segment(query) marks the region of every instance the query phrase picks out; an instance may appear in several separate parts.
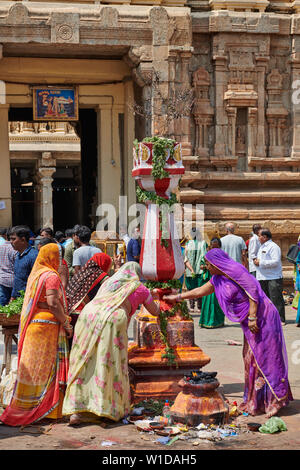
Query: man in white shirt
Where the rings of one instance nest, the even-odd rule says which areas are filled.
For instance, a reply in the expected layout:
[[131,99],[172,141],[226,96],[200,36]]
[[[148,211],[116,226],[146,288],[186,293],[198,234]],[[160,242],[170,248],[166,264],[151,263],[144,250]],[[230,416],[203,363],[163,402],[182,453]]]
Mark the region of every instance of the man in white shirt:
[[276,243],[272,241],[272,233],[267,229],[263,228],[258,232],[258,237],[261,245],[258,251],[257,257],[254,261],[256,268],[256,277],[265,293],[270,299],[277,309],[281,319],[282,324],[285,325],[285,306],[282,293],[283,285],[281,255],[281,249]]
[[262,228],[260,224],[254,224],[252,230],[253,230],[253,234],[251,238],[250,239],[248,247],[248,254],[249,272],[256,277],[256,266],[254,263],[254,259],[258,258],[257,257],[258,252],[261,245],[258,236],[259,230]]
[[127,227],[125,225],[121,225],[119,231],[119,237],[125,242],[126,248],[130,240],[130,237],[127,232]]
[[225,227],[227,235],[221,238],[222,250],[226,252],[230,258],[246,266],[247,266],[246,254],[247,247],[245,242],[242,237],[238,236],[234,234],[235,228],[234,223],[227,223]]

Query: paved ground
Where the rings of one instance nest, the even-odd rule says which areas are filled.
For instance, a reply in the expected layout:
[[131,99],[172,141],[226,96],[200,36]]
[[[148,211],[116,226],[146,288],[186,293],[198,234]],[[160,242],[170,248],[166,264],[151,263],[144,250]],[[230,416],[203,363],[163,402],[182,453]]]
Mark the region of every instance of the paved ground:
[[[295,311],[289,306],[287,312],[287,324],[284,328],[289,360],[289,375],[294,401],[285,409],[281,411],[279,415],[287,425],[288,431],[270,435],[250,432],[246,432],[246,423],[252,421],[263,423],[267,420],[264,415],[255,418],[241,416],[234,421],[243,426],[237,437],[228,437],[218,442],[201,442],[197,446],[193,445],[194,440],[185,441],[179,440],[168,446],[157,443],[158,435],[138,432],[132,424],[124,424],[120,423],[107,425],[101,424],[85,424],[77,428],[70,427],[67,422],[63,422],[52,424],[48,423],[20,428],[13,428],[0,425],[0,450],[46,450],[101,450],[101,459],[108,455],[126,455],[126,451],[143,451],[143,457],[154,452],[158,453],[180,451],[193,452],[199,457],[199,450],[263,450],[294,450],[300,448],[300,376],[299,372],[300,364],[300,328],[295,327]],[[224,328],[212,330],[200,329],[198,325],[199,313],[193,313],[195,321],[195,341],[211,358],[211,362],[203,369],[209,371],[217,371],[222,390],[226,398],[231,402],[236,401],[241,402],[243,394],[243,373],[242,346],[232,346],[227,344],[227,340],[233,340],[242,343],[243,339],[241,330],[239,326],[228,322]],[[113,441],[115,445],[103,447],[103,441]],[[132,338],[132,326],[128,335]],[[165,463],[160,460],[156,463]]]

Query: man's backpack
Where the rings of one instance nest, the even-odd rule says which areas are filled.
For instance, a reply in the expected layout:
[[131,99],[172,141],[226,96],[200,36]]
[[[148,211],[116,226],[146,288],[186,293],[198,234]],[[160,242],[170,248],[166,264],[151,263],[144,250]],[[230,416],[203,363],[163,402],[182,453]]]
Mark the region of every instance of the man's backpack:
[[296,265],[297,256],[298,256],[300,248],[298,247],[299,246],[294,244],[289,247],[288,252],[286,256],[287,260],[292,263]]

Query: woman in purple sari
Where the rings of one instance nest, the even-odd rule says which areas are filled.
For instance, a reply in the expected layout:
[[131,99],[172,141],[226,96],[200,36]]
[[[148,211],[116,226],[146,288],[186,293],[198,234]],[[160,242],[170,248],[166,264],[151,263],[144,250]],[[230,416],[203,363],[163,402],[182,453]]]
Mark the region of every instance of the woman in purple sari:
[[286,348],[279,314],[276,308],[262,290],[258,281],[248,271],[245,267],[231,259],[223,250],[216,248],[207,252],[205,256],[207,267],[213,277],[202,287],[180,294],[163,297],[170,302],[201,297],[215,293],[221,308],[230,321],[240,323],[244,334],[244,341],[243,356],[245,367],[245,386],[243,403],[238,407],[242,411],[255,415],[265,412],[269,417],[276,414],[280,408],[287,405],[293,399],[288,380],[288,365]]

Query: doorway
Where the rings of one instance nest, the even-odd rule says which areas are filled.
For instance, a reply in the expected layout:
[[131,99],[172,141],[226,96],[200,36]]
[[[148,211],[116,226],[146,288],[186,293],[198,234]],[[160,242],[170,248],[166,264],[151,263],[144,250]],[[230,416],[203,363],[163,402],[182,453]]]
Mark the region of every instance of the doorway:
[[[78,223],[86,225],[93,229],[96,221],[97,189],[97,145],[97,112],[93,109],[88,108],[79,110],[79,122],[68,123],[75,131],[80,140],[80,148],[78,162],[63,157],[53,158],[56,169],[52,176],[53,180],[52,185],[53,230],[64,230],[73,226]],[[35,195],[39,190],[37,180],[34,176],[37,171],[38,160],[43,152],[37,151],[34,159],[28,155],[28,161],[25,155],[20,156],[22,163],[11,160],[12,211],[13,225],[24,224],[37,231],[41,226],[39,200]],[[41,123],[33,121],[32,108],[9,108],[9,122],[24,122],[31,123],[34,128]],[[47,127],[47,123],[42,124]],[[49,123],[51,128],[53,123]]]

